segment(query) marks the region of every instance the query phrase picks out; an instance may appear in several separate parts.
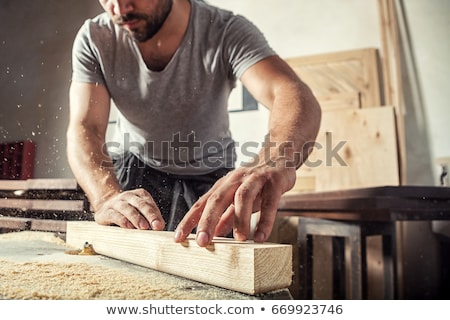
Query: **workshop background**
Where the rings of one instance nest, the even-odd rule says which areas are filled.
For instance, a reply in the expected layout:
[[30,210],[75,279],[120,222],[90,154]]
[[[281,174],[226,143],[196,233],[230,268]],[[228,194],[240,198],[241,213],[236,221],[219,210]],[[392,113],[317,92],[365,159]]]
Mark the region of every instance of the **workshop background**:
[[[87,0],[58,1],[54,0],[1,0],[0,5],[0,58],[0,142],[20,140],[31,140],[37,144],[33,178],[69,178],[73,177],[66,158],[66,130],[68,122],[68,94],[71,72],[71,48],[74,36],[85,19],[101,12],[101,8],[97,1]],[[439,168],[434,159],[450,156],[450,113],[447,94],[450,81],[450,0],[406,0],[403,5],[409,43],[418,81],[415,93],[419,98],[419,103],[405,106],[405,130],[407,165],[406,182],[411,185],[439,185]],[[244,15],[260,28],[274,49],[284,58],[296,57],[364,48],[382,48],[379,11],[376,0],[209,0],[210,3]],[[437,262],[439,253],[435,232],[446,229],[422,222],[409,224],[404,236],[405,251],[404,256],[408,266],[405,272],[407,298],[426,297],[433,296],[433,290],[438,290]],[[261,105],[257,110],[230,113],[233,135],[238,142],[252,141],[261,142],[265,133],[268,114]],[[229,101],[239,104],[239,99],[234,97]],[[413,267],[419,258],[421,267]]]

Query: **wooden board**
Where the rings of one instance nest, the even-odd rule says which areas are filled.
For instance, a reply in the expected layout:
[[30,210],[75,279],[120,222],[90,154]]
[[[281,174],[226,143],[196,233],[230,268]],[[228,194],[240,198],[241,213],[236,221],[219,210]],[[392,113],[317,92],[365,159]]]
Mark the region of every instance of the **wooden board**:
[[91,214],[90,205],[85,194],[74,179],[29,179],[27,180],[0,180],[0,215],[29,218],[50,219],[75,220],[92,220]]
[[[100,255],[87,255],[69,254],[62,234],[34,231],[0,233],[0,299],[5,300],[112,300],[140,300],[144,301],[167,300],[292,300],[292,296],[287,289],[254,296],[178,277]],[[8,313],[2,309],[3,316]]]
[[27,180],[0,180],[0,190],[39,190],[78,190],[79,187],[75,179],[29,179]]
[[292,280],[292,247],[287,245],[264,243],[266,244],[257,244],[250,241],[246,242],[238,242],[232,239],[220,238],[215,239],[212,245],[206,248],[199,247],[192,236],[182,244],[174,243],[173,238],[173,232],[127,229],[111,226],[101,226],[93,222],[67,222],[67,245],[74,248],[81,248],[86,241],[93,245],[95,251],[100,254],[178,276],[244,293],[255,295],[289,287]]
[[[401,180],[401,184],[405,184],[407,179],[406,174],[407,167],[406,158],[406,136],[405,111],[404,86],[405,78],[410,81],[414,80],[416,84],[415,90],[411,90],[411,95],[415,95],[420,91],[418,84],[417,75],[409,75],[405,76],[406,70],[403,70],[408,63],[411,65],[412,57],[408,62],[402,57],[408,53],[411,54],[407,41],[409,37],[404,30],[402,35],[399,23],[399,17],[403,24],[403,29],[406,29],[402,10],[397,10],[398,1],[394,0],[377,0],[380,20],[381,50],[381,65],[383,77],[384,91],[384,104],[392,105],[395,107],[397,116],[397,132],[399,139],[399,159]],[[407,45],[403,47],[402,42],[405,42]],[[416,97],[416,102],[421,99]],[[413,66],[408,68],[414,70]]]
[[[321,125],[315,147],[307,163],[298,170],[299,181],[304,177],[314,176],[315,182],[315,191],[325,191],[391,185],[399,185],[399,169],[394,108],[387,107],[370,108],[355,110],[339,110],[323,112]],[[296,186],[297,190],[302,188]]]
[[0,230],[2,229],[18,231],[27,230],[39,231],[56,232],[66,232],[66,222],[59,220],[37,219],[26,218],[16,217],[8,217],[0,216]]
[[292,58],[285,59],[288,63],[300,77],[303,80],[309,85],[320,103],[323,110],[331,110],[331,109],[376,107],[382,105],[382,95],[379,71],[379,60],[377,48],[365,48],[361,49]]
[[24,211],[33,210],[58,211],[68,211],[83,212],[84,208],[84,200],[52,200],[30,199],[0,199],[0,209],[16,209]]

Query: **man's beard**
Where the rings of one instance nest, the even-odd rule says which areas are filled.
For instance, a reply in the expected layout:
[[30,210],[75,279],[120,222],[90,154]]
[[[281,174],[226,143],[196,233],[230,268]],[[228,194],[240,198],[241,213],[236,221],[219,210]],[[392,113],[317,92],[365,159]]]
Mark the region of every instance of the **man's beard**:
[[141,27],[129,30],[133,37],[139,42],[144,42],[152,38],[162,27],[167,18],[170,13],[172,8],[173,0],[167,0],[161,2],[162,4],[157,8],[155,10],[154,14],[150,15],[143,13],[130,13],[126,15],[113,17],[113,21],[119,25],[133,20],[138,20],[145,21],[145,25]]

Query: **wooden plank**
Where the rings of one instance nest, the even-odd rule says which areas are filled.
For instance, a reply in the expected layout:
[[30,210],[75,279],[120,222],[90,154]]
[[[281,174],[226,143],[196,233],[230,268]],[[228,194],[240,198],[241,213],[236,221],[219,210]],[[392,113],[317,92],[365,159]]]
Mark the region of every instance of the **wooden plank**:
[[202,248],[197,245],[192,234],[183,244],[174,243],[173,239],[174,233],[172,232],[127,229],[111,226],[102,226],[92,222],[75,222],[69,221],[67,225],[67,245],[74,248],[81,248],[86,241],[93,245],[95,251],[100,254],[146,267],[193,280],[213,285],[244,293],[255,295],[289,287],[292,280],[292,246],[268,243],[258,244],[251,241],[241,242],[225,238],[216,238],[208,248]]
[[27,180],[0,180],[0,190],[35,190],[39,189],[46,190],[78,190],[78,185],[75,179],[29,179]]
[[402,52],[405,48],[402,48],[398,17],[398,12],[396,8],[397,4],[397,0],[378,0],[378,6],[380,21],[382,51],[381,56],[381,65],[383,73],[384,93],[385,105],[394,105],[397,117],[397,131],[399,147],[399,155],[400,177],[401,184],[406,184],[407,179],[406,174],[407,167],[406,160],[406,133],[404,116],[405,114],[405,104],[403,86],[404,79],[403,74],[404,72],[402,66],[404,62],[402,56]]
[[315,191],[324,191],[381,186],[389,185],[394,186],[399,185],[399,178],[398,157],[395,116],[393,108],[388,106],[380,108],[368,108],[356,110],[340,110],[323,112],[321,125],[315,147],[307,161],[297,172],[297,176],[315,176]]
[[0,199],[0,209],[18,209],[23,211],[32,210],[62,211],[78,211],[82,212],[84,209],[84,200],[55,200],[21,199]]
[[30,219],[25,218],[9,217],[0,217],[0,229],[19,230],[30,230],[31,224],[31,223]]
[[27,186],[29,190],[39,189],[52,190],[77,190],[79,189],[77,181],[74,179],[31,179],[27,180]]
[[62,233],[66,232],[66,227],[67,223],[68,222],[59,220],[39,219],[31,219],[31,223],[30,230],[36,231],[57,232],[62,232]]
[[337,94],[331,94],[323,96],[315,96],[320,102],[321,108],[324,110],[349,109],[347,108],[355,109],[359,109],[361,105],[361,92],[354,92],[350,91],[346,92]]
[[47,231],[45,232],[66,232],[66,221],[54,220],[35,219],[16,217],[0,217],[0,230],[1,228],[19,231],[20,230]]
[[20,190],[26,190],[28,187],[27,180],[0,180],[0,190],[13,190],[11,191]]
[[[309,85],[321,104],[323,110],[328,110],[329,105],[334,109],[340,102],[342,108],[356,108],[377,107],[382,105],[382,100],[381,81],[379,73],[379,59],[377,49],[373,48],[360,49],[291,58],[285,59],[288,63],[300,77]],[[357,93],[358,99],[342,99],[343,96],[351,96],[355,97]],[[330,100],[336,100],[333,104]]]

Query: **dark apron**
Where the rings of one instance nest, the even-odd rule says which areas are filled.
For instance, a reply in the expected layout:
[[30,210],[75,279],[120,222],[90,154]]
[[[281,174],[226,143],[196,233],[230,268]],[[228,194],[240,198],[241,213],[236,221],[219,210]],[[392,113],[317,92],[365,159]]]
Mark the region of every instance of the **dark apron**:
[[148,166],[132,153],[127,152],[118,159],[114,159],[114,165],[117,178],[123,190],[130,190],[139,188],[143,188],[151,194],[159,209],[166,223],[166,231],[173,231],[177,226],[187,212],[197,200],[213,186],[216,181],[228,173],[232,169],[222,168],[205,175],[175,175],[162,172]]

